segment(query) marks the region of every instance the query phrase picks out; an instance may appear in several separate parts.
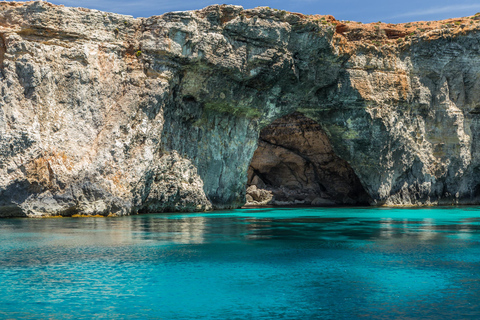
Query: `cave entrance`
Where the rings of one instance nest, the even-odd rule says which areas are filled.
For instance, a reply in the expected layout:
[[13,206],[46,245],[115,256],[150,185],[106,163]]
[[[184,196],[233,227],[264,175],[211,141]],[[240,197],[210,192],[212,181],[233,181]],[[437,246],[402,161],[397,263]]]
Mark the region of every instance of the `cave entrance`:
[[368,205],[371,199],[348,163],[336,155],[326,134],[318,123],[300,113],[296,112],[276,120],[260,132],[258,147],[254,154],[248,170],[247,197],[247,206],[277,205],[335,206],[342,205]]

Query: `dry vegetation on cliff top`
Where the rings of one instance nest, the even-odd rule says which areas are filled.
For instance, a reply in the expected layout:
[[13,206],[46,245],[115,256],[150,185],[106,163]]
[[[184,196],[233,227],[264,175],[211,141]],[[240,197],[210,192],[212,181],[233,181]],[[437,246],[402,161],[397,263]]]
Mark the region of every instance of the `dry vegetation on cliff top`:
[[324,23],[335,25],[337,42],[365,42],[370,43],[378,47],[386,45],[388,46],[395,45],[404,46],[415,40],[424,40],[429,41],[441,38],[447,38],[465,34],[474,30],[479,30],[480,24],[480,12],[475,15],[467,17],[454,18],[438,21],[423,21],[395,24],[384,23],[380,21],[376,23],[362,24],[361,22],[347,21],[338,21],[330,16],[311,16],[308,18],[319,20]]
[[[331,27],[335,30],[333,39],[336,45],[340,47],[343,51],[358,50],[359,47],[390,48],[400,48],[409,46],[412,41],[420,40],[429,41],[441,38],[450,38],[467,34],[468,32],[480,30],[480,12],[474,15],[465,17],[453,18],[437,21],[419,21],[395,24],[382,22],[381,21],[365,24],[361,22],[342,20],[337,20],[331,15],[306,15],[299,13],[293,13],[267,7],[258,7],[252,10],[258,10],[266,9],[272,12],[276,16],[284,17],[288,15],[295,15],[301,18],[305,22],[313,22],[317,23],[321,26]],[[251,10],[246,10],[247,16],[254,15]]]

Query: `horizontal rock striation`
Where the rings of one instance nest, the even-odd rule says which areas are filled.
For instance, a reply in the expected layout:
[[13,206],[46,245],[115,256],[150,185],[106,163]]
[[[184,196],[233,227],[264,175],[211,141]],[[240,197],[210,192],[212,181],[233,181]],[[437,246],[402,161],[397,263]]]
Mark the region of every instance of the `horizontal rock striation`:
[[71,8],[38,2],[0,2],[0,216],[32,216],[85,214],[122,215],[140,212],[193,211],[238,207],[244,205],[249,166],[258,144],[259,131],[278,119],[297,111],[317,124],[328,139],[335,156],[350,167],[372,204],[402,205],[453,204],[476,204],[480,202],[479,165],[480,65],[479,19],[472,17],[439,22],[396,25],[341,22],[330,16],[306,16],[262,7],[250,10],[235,6],[211,6],[199,11],[179,12],[137,19],[127,16],[79,8]]

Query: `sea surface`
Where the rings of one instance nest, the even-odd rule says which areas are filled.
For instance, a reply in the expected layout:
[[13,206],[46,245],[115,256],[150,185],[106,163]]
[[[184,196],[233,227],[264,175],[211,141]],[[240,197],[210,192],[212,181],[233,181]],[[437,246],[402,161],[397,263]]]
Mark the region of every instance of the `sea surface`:
[[196,214],[157,214],[110,218],[0,219],[0,319],[480,319],[480,207],[447,207],[414,209],[370,208],[320,208],[246,209]]

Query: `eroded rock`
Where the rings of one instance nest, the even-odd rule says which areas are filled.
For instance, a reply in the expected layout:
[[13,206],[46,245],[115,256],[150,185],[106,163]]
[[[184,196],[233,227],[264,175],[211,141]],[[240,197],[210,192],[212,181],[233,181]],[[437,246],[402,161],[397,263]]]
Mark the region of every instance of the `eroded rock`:
[[[38,2],[0,2],[0,216],[33,216],[87,214],[117,215],[166,210],[207,210],[211,208],[235,208],[244,205],[249,166],[257,146],[260,129],[297,110],[319,125],[330,142],[333,153],[349,165],[373,204],[437,204],[480,203],[479,129],[480,73],[479,21],[472,17],[428,24],[394,26],[340,22],[330,17],[305,16],[266,8],[246,10],[237,6],[212,6],[196,11],[170,13],[149,18],[138,18],[79,8],[71,8]],[[297,156],[310,152],[302,149],[300,153],[281,151],[282,155],[306,170],[304,182],[296,173],[285,181],[288,185],[315,190],[304,197],[313,204],[331,201],[336,203],[355,198],[334,179],[333,189],[320,188],[329,181],[311,178],[318,160],[303,163]],[[289,193],[281,188],[275,198],[288,200]],[[342,165],[330,171],[343,177]],[[302,201],[298,191],[293,202]]]
[[352,169],[347,162],[339,158],[333,150],[328,137],[318,123],[298,113],[294,113],[276,120],[260,132],[259,145],[253,156],[249,171],[247,194],[252,195],[253,201],[247,201],[247,205],[260,205],[258,201],[250,190],[254,186],[269,191],[273,194],[268,201],[262,199],[262,204],[277,205],[293,205],[297,204],[318,206],[327,205],[367,205],[371,200]]

